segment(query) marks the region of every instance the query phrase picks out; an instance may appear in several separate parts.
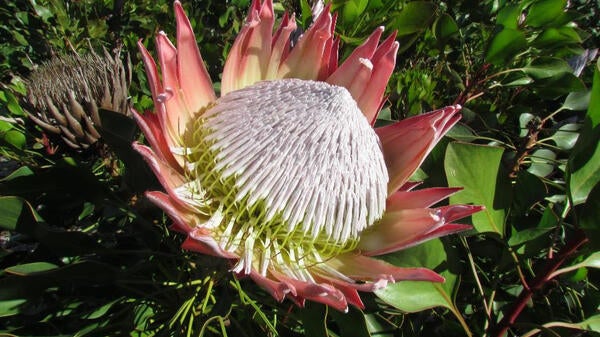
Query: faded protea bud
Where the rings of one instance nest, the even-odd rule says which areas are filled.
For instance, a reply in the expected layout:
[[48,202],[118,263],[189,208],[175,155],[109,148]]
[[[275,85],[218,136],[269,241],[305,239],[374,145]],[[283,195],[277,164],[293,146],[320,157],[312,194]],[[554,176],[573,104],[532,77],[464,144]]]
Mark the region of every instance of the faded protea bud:
[[128,88],[131,78],[130,67],[125,67],[118,54],[113,57],[105,49],[102,56],[94,52],[82,55],[74,53],[53,58],[40,66],[32,72],[28,80],[28,94],[25,102],[28,107],[30,118],[47,133],[60,136],[69,147],[78,150],[86,149],[97,142],[100,137],[97,127],[101,124],[99,113],[100,108],[114,111],[129,115],[127,96]]

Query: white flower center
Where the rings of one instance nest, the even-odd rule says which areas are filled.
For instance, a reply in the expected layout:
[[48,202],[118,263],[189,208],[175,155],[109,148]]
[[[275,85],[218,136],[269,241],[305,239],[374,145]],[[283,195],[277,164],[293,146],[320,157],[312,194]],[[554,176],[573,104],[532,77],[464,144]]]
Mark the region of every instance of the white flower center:
[[353,248],[361,232],[382,217],[387,195],[388,175],[378,138],[346,88],[320,82],[292,79],[261,82],[227,94],[190,124],[184,138],[187,148],[191,195],[200,195],[211,200],[212,213],[218,217],[222,229],[224,249],[238,251],[240,256],[248,253],[248,245],[269,245],[260,250],[284,249],[290,255],[297,255],[300,251],[284,247],[291,244],[304,252],[316,247],[321,256],[329,256]]

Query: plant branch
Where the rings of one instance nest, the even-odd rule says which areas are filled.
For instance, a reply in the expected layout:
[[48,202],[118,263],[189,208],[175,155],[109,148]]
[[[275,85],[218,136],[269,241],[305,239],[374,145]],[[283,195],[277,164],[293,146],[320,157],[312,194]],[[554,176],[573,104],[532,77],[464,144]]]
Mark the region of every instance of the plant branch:
[[529,283],[529,287],[522,290],[519,296],[510,309],[499,323],[491,332],[489,335],[495,337],[503,337],[519,316],[535,292],[543,288],[547,282],[551,280],[555,271],[573,254],[584,244],[589,240],[582,230],[577,230],[574,236],[553,258],[549,260],[544,270]]

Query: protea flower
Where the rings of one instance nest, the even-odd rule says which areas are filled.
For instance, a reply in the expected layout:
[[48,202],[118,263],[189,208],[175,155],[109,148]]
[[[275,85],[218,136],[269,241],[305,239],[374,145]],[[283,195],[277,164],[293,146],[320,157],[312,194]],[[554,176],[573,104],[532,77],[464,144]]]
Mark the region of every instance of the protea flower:
[[86,149],[97,142],[100,137],[97,128],[101,123],[98,110],[101,108],[118,112],[129,116],[128,99],[128,88],[132,77],[118,56],[113,57],[105,49],[103,54],[99,55],[94,52],[79,55],[75,53],[56,57],[45,63],[32,72],[28,79],[26,105],[29,111],[29,118],[49,134],[60,136],[66,145],[75,150],[81,150]]
[[433,188],[411,191],[415,184],[407,181],[440,138],[459,120],[459,106],[452,106],[374,130],[372,125],[384,100],[384,90],[394,67],[398,44],[393,33],[380,44],[383,28],[379,28],[338,67],[338,41],[334,37],[335,18],[327,7],[291,49],[289,36],[296,28],[294,16],[284,15],[275,33],[272,0],[253,0],[246,22],[234,43],[223,70],[221,96],[217,98],[197,46],[191,26],[179,2],[174,4],[177,27],[177,48],[161,31],[156,40],[160,74],[149,52],[139,43],[155,104],[155,113],[134,114],[151,147],[135,143],[134,147],[145,157],[166,190],[148,192],[147,196],[172,217],[175,229],[187,234],[183,248],[231,260],[231,272],[239,276],[248,276],[281,302],[286,296],[302,306],[306,300],[317,301],[345,311],[349,303],[362,309],[363,305],[357,291],[375,291],[390,282],[405,280],[444,281],[441,276],[425,268],[401,268],[371,257],[410,247],[423,241],[471,228],[451,222],[480,210],[478,206],[458,205],[430,208],[434,204],[459,190],[455,188]]

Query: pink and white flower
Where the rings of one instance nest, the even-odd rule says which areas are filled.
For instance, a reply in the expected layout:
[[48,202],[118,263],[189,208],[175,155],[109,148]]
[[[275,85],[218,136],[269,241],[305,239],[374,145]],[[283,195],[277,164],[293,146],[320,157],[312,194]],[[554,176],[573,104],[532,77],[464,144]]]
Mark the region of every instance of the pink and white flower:
[[232,47],[223,71],[220,98],[216,95],[197,46],[191,26],[179,2],[174,4],[177,27],[176,48],[162,31],[157,37],[158,66],[143,45],[139,43],[155,104],[155,113],[134,114],[150,146],[134,144],[153,169],[166,191],[149,191],[146,196],[172,217],[174,229],[187,234],[183,248],[231,260],[231,271],[240,276],[249,276],[279,301],[289,298],[302,306],[306,300],[318,301],[340,310],[347,310],[348,303],[363,308],[358,291],[373,291],[393,282],[407,280],[443,281],[442,277],[427,268],[401,268],[372,257],[413,246],[421,242],[471,228],[452,222],[481,210],[480,206],[460,205],[431,207],[460,189],[454,188],[433,188],[411,191],[416,185],[407,181],[439,140],[460,118],[460,106],[451,106],[379,128],[371,127],[383,103],[386,85],[394,68],[398,46],[393,33],[381,42],[383,27],[379,28],[338,67],[338,41],[334,35],[335,17],[327,6],[292,48],[289,38],[296,27],[294,16],[285,14],[274,31],[275,20],[272,0],[253,0],[245,23]]

